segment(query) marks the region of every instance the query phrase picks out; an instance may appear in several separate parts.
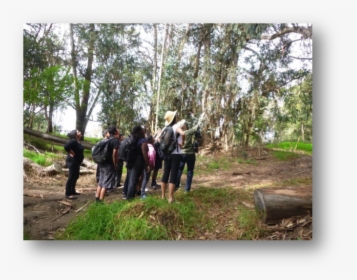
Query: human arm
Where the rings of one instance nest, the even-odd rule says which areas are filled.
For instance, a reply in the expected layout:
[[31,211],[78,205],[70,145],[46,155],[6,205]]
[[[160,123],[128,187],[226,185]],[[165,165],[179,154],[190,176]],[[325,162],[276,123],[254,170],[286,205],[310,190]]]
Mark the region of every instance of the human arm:
[[146,163],[147,172],[149,172],[151,168],[150,166],[148,154],[148,146],[146,142],[144,142],[141,144],[141,148],[144,159]]
[[66,152],[68,152],[71,157],[74,157],[75,156],[75,152],[73,151],[75,142],[77,140],[72,139],[70,140],[64,145],[64,150],[65,148]]
[[179,127],[177,127],[176,132],[178,132],[182,137],[182,141],[181,145],[183,146],[185,141],[185,131],[184,131]]
[[190,129],[184,131],[185,135],[190,135],[194,134],[197,130],[199,126],[198,124],[194,126]]

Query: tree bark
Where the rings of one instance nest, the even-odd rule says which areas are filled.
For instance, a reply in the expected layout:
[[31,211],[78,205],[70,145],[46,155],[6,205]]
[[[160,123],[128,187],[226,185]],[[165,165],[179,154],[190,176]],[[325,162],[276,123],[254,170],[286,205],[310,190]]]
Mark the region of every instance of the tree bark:
[[267,224],[274,224],[278,223],[283,219],[295,216],[305,215],[310,213],[312,215],[312,190],[311,186],[306,188],[272,188],[256,189],[254,193],[254,198],[255,206],[256,210],[263,214],[263,222]]
[[[37,137],[48,140],[56,142],[56,143],[65,144],[69,141],[68,140],[60,137],[55,136],[37,131],[32,130],[30,129],[24,128],[23,130],[25,134]],[[86,149],[90,150],[93,148],[94,144],[86,142],[81,142],[81,143],[85,150]]]

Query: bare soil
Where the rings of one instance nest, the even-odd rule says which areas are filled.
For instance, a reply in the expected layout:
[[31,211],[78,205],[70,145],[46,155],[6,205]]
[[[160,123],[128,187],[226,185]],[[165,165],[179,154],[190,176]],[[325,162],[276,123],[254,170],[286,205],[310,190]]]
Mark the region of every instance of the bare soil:
[[[67,178],[65,174],[61,174],[50,177],[39,177],[35,175],[28,174],[24,181],[24,237],[33,240],[53,240],[57,230],[62,231],[76,216],[85,212],[88,205],[94,202],[96,185],[94,174],[80,176],[77,182],[76,190],[82,193],[76,200],[69,200],[64,197],[65,185]],[[198,187],[209,187],[213,188],[230,187],[252,191],[257,188],[279,186],[288,188],[299,188],[312,190],[312,156],[304,155],[289,161],[280,161],[274,158],[270,152],[266,152],[262,158],[253,154],[247,155],[251,158],[255,158],[255,164],[242,164],[237,161],[233,162],[224,170],[216,170],[207,175],[195,175],[193,180],[192,191]],[[283,221],[279,224],[274,226],[261,225],[268,233],[265,239],[273,240],[290,239],[304,239],[308,240],[312,238],[312,216],[294,217]],[[110,193],[105,198],[106,203],[122,199],[122,187]],[[247,208],[254,208],[254,199],[252,195],[251,198],[244,201],[236,201]],[[212,213],[212,217],[226,219],[229,213],[222,217],[216,213]],[[237,239],[236,232],[234,237],[222,236],[218,239]],[[204,236],[200,239],[216,239],[220,236]],[[215,157],[231,157],[231,155],[221,154],[216,154]],[[205,163],[198,163],[200,169],[205,169]],[[182,175],[181,186],[186,180],[186,175]],[[148,194],[155,192],[159,194],[160,190],[150,190]],[[126,178],[124,173],[122,181]],[[217,232],[221,232],[218,227]]]

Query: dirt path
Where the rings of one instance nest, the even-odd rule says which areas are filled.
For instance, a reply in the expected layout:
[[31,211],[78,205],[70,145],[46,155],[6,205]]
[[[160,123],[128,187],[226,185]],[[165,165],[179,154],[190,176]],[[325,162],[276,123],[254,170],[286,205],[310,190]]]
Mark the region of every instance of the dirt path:
[[[55,175],[57,176],[44,178],[34,177],[29,177],[24,182],[24,232],[29,239],[34,240],[49,240],[54,239],[54,235],[57,230],[62,230],[78,215],[84,212],[90,203],[94,203],[95,197],[95,179],[94,175],[84,175],[79,178],[77,184],[77,190],[83,194],[73,201],[64,198],[64,188],[67,177],[64,175]],[[226,187],[243,188],[249,190],[254,190],[255,188],[275,186],[279,185],[289,187],[289,183],[299,187],[312,187],[312,157],[305,155],[287,162],[279,161],[270,156],[261,160],[255,160],[256,164],[242,164],[235,162],[230,163],[229,167],[224,170],[216,170],[207,175],[195,175],[192,187],[193,190],[198,187],[215,187],[213,188]],[[108,202],[122,199],[122,187],[110,193],[104,201]],[[160,193],[160,190],[150,190],[148,194]],[[186,179],[186,175],[182,175],[181,185],[183,185]],[[204,173],[205,164],[201,163],[199,167]],[[251,200],[246,202],[254,206],[253,196]],[[78,211],[83,206],[82,210]]]

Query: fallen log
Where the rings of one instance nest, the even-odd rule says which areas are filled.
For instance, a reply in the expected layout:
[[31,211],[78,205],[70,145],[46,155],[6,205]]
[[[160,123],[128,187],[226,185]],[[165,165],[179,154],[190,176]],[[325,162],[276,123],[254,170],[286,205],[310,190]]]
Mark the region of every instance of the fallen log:
[[256,189],[254,192],[254,199],[255,207],[257,211],[263,213],[263,222],[267,224],[274,224],[278,223],[283,219],[295,216],[299,216],[308,214],[312,214],[312,187],[306,188],[278,188],[272,188]]
[[[23,129],[23,130],[25,134],[26,134],[44,139],[56,142],[56,143],[65,144],[70,140],[68,139],[67,139],[55,136],[37,131],[26,128]],[[91,150],[94,145],[94,144],[82,141],[81,142],[81,143],[85,150],[86,149]]]

